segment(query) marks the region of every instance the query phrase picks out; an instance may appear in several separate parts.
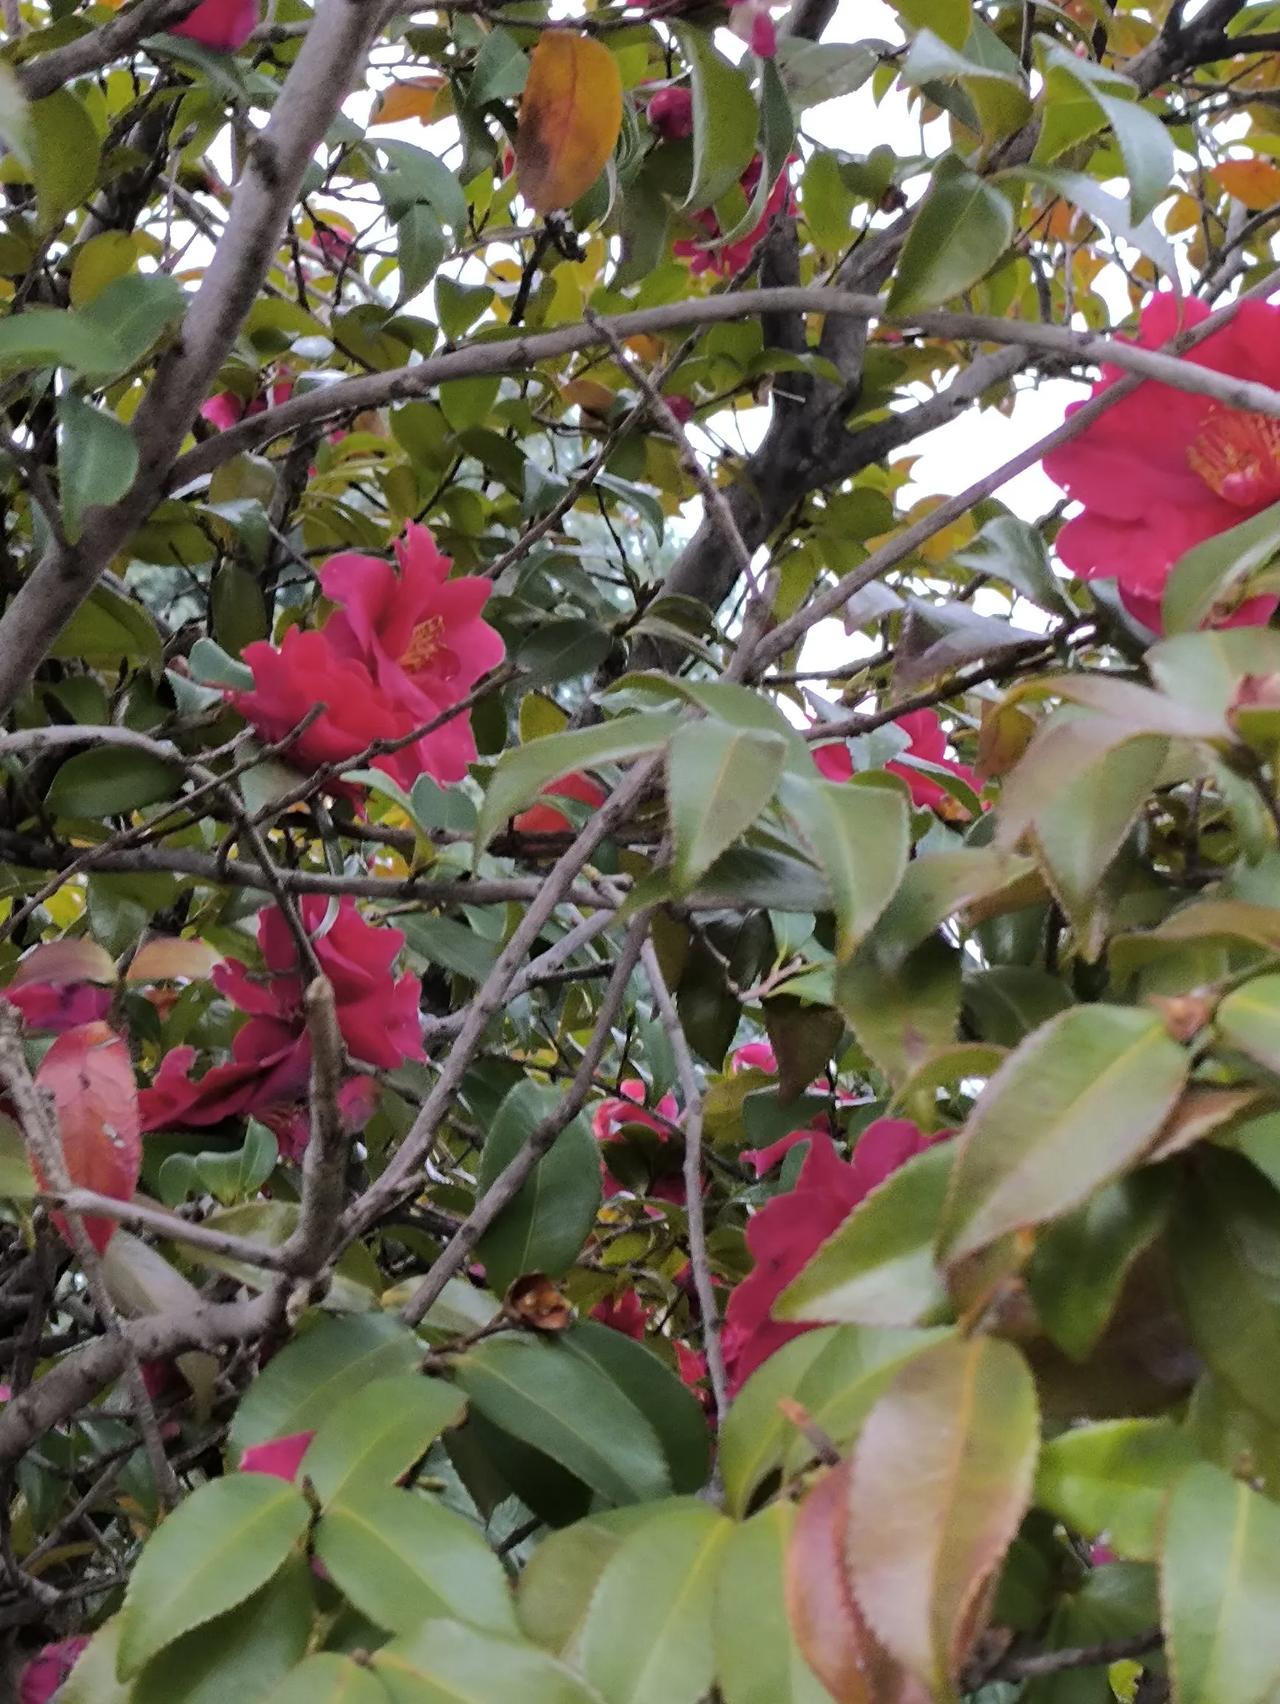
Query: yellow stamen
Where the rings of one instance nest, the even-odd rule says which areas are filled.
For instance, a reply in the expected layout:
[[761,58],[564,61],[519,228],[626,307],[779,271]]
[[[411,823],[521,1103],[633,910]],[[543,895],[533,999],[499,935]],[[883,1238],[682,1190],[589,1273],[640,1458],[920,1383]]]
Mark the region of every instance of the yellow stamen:
[[1210,488],[1230,502],[1241,507],[1255,507],[1280,498],[1280,420],[1215,405],[1209,411],[1199,435],[1187,452],[1188,463]]
[[407,646],[400,659],[401,665],[407,672],[420,671],[428,667],[444,645],[444,622],[441,616],[433,616],[413,629]]

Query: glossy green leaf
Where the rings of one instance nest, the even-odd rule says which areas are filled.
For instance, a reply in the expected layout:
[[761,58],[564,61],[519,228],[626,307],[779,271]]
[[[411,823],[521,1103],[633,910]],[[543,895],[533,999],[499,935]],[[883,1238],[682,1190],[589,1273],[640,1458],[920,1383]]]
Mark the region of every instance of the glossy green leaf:
[[943,1142],[908,1160],[856,1207],[778,1297],[772,1311],[776,1319],[870,1326],[912,1326],[933,1322],[947,1316],[947,1290],[934,1264],[934,1242],[954,1160],[953,1144]]
[[1045,611],[1056,615],[1072,613],[1072,608],[1052,567],[1047,549],[1038,529],[1017,516],[1001,515],[986,522],[972,542],[955,553],[954,560],[957,564],[1000,580]]
[[1035,1485],[1035,1503],[1065,1522],[1072,1531],[1091,1540],[1102,1539],[1118,1556],[1138,1562],[1156,1559],[1161,1519],[1169,1494],[1181,1475],[1201,1458],[1188,1433],[1166,1420],[1135,1419],[1110,1421],[1071,1429],[1043,1445]]
[[698,1492],[705,1484],[709,1471],[711,1438],[704,1409],[696,1396],[652,1350],[595,1320],[580,1320],[557,1337],[557,1348],[581,1358],[604,1374],[636,1408],[657,1434],[664,1453],[673,1489],[678,1494]]
[[305,1532],[309,1521],[309,1507],[294,1486],[267,1475],[245,1474],[209,1481],[179,1505],[146,1544],[131,1575],[123,1609],[118,1666],[121,1676],[135,1676],[152,1657],[179,1638],[242,1602],[278,1572]]
[[116,371],[119,365],[119,352],[110,341],[101,337],[80,315],[64,310],[36,305],[0,321],[0,372],[13,372],[46,367],[63,367],[87,376],[101,376]]
[[389,1704],[518,1704],[603,1704],[599,1696],[568,1669],[538,1647],[450,1621],[425,1621],[412,1633],[394,1641],[375,1655],[370,1667],[384,1687]]
[[1166,634],[1174,635],[1197,629],[1208,619],[1214,605],[1280,553],[1280,502],[1193,546],[1174,565],[1165,584],[1162,600],[1162,617]]
[[583,1672],[608,1704],[699,1704],[715,1674],[712,1616],[718,1573],[733,1524],[708,1504],[692,1501],[663,1511],[627,1537],[606,1566],[590,1605],[582,1634],[580,1661]]
[[169,1645],[137,1675],[128,1694],[129,1704],[223,1704],[231,1697],[239,1704],[260,1704],[304,1656],[311,1636],[315,1613],[312,1578],[307,1562],[301,1555],[292,1555],[271,1581],[247,1600]]
[[951,156],[946,157],[935,173],[933,187],[912,224],[897,267],[889,298],[889,312],[898,318],[938,308],[962,293],[984,276],[1003,255],[1013,238],[1014,214],[1008,199],[998,190],[963,167]]
[[1280,1624],[1273,1612],[1275,1585],[1280,1576],[1280,1507],[1213,1466],[1194,1467],[1181,1478],[1171,1498],[1161,1554],[1162,1613],[1176,1704],[1269,1704],[1280,1685]]
[[831,886],[838,926],[838,953],[847,959],[885,910],[905,873],[910,845],[910,811],[905,789],[895,781],[866,777],[842,783],[787,777],[781,789],[782,802],[815,854]]
[[132,1689],[128,1683],[118,1680],[116,1669],[120,1630],[120,1618],[117,1614],[99,1628],[79,1657],[71,1675],[57,1695],[58,1704],[129,1704]]
[[114,416],[68,392],[59,397],[59,479],[63,526],[72,543],[80,537],[85,513],[90,506],[112,504],[131,486],[139,464],[137,446],[131,430]]
[[548,1343],[506,1337],[490,1339],[465,1352],[455,1363],[455,1377],[475,1409],[496,1426],[553,1459],[611,1503],[641,1502],[666,1495],[671,1487],[664,1450],[654,1429],[601,1369]]
[[1214,1015],[1214,1029],[1221,1045],[1244,1056],[1272,1076],[1280,1076],[1280,974],[1255,977],[1230,993],[1219,1004]]
[[69,816],[85,818],[121,815],[159,801],[177,797],[181,788],[181,770],[151,753],[117,746],[104,749],[83,751],[63,761],[48,789],[47,804],[52,811]]
[[981,1593],[1003,1558],[1029,1502],[1039,1442],[1036,1386],[1022,1356],[1009,1344],[986,1336],[940,1342],[909,1361],[878,1401],[864,1425],[853,1455],[846,1550],[852,1588],[870,1628],[889,1653],[922,1681],[938,1704],[950,1704],[957,1697],[956,1676],[982,1626],[977,1616]]
[[939,1236],[939,1253],[952,1263],[1015,1230],[1053,1219],[1081,1204],[1095,1189],[1136,1164],[1183,1088],[1187,1069],[1186,1052],[1169,1037],[1156,1013],[1099,1004],[1069,1009],[1027,1038],[989,1080],[959,1137],[959,1149]]
[[755,152],[758,122],[756,105],[744,74],[726,61],[713,46],[709,32],[676,24],[673,29],[691,71],[694,119],[692,182],[682,211],[688,214],[714,204],[735,186]]
[[987,64],[949,46],[927,28],[917,34],[899,71],[904,84],[925,88],[934,83],[958,83],[973,105],[983,137],[991,141],[1011,134],[1025,123],[1032,107],[1019,62],[1011,57],[1011,64]]
[[484,848],[508,818],[532,802],[549,782],[581,769],[630,759],[663,747],[675,731],[678,717],[670,713],[651,712],[622,717],[591,727],[548,736],[503,753],[488,784],[476,831],[476,846]]
[[[598,1150],[587,1120],[579,1115],[564,1128],[509,1205],[500,1212],[476,1248],[485,1265],[490,1285],[499,1293],[521,1274],[537,1271],[559,1276],[575,1262],[596,1218],[601,1198]],[[491,1122],[481,1158],[478,1187],[486,1191],[544,1120],[553,1114],[563,1098],[555,1088],[526,1079],[514,1085]]]
[[668,799],[674,843],[673,864],[677,892],[687,892],[712,863],[748,829],[770,801],[782,771],[787,749],[782,739],[770,733],[744,729],[708,719],[680,726],[671,740],[668,755]]
[[316,1525],[314,1550],[339,1588],[364,1616],[392,1633],[406,1633],[430,1617],[464,1620],[500,1633],[516,1633],[515,1613],[505,1571],[478,1529],[463,1517],[422,1493],[362,1483],[348,1486],[348,1498],[331,1503]]
[[878,56],[871,44],[811,41],[795,36],[783,36],[778,43],[776,63],[781,73],[782,82],[794,108],[799,111],[854,93],[869,80],[878,62]]
[[796,123],[790,100],[777,66],[770,57],[760,62],[760,174],[748,205],[737,221],[724,230],[720,242],[728,244],[756,229],[765,214],[771,192],[792,156],[796,135]]
[[338,1405],[322,1422],[303,1460],[300,1475],[310,1480],[323,1505],[341,1501],[359,1506],[364,1489],[386,1487],[401,1478],[443,1430],[459,1423],[465,1411],[465,1400],[448,1383],[413,1374],[373,1380]]
[[1174,150],[1168,130],[1156,116],[1138,103],[1136,87],[1127,79],[1086,59],[1078,59],[1059,43],[1046,46],[1046,63],[1050,68],[1050,76],[1069,78],[1095,107],[1112,132],[1123,159],[1129,183],[1130,214],[1135,225],[1141,223],[1169,193],[1174,171]]
[[949,1335],[939,1330],[899,1330],[852,1326],[834,1326],[809,1331],[783,1345],[748,1378],[725,1416],[720,1433],[719,1463],[729,1513],[742,1518],[760,1487],[778,1470],[796,1474],[813,1461],[813,1443],[778,1406],[783,1398],[796,1401],[838,1448],[849,1445],[876,1401],[907,1360]]
[[720,1562],[712,1620],[718,1685],[725,1704],[830,1704],[829,1695],[811,1671],[795,1640],[785,1608],[785,1569],[787,1548],[796,1521],[795,1506],[780,1499],[731,1531]]
[[229,1443],[236,1454],[253,1445],[319,1427],[338,1404],[376,1378],[413,1372],[422,1355],[422,1346],[411,1331],[394,1317],[374,1314],[315,1321],[310,1328],[282,1349],[252,1383],[232,1422]]
[[63,88],[33,103],[28,110],[26,127],[41,230],[48,233],[58,230],[68,213],[87,200],[98,178],[101,150],[97,131],[85,105],[70,89]]
[[517,1614],[524,1634],[557,1656],[576,1666],[581,1633],[595,1589],[607,1564],[629,1534],[651,1519],[660,1518],[669,1503],[652,1503],[601,1511],[541,1538],[518,1580]]
[[306,1658],[268,1697],[267,1704],[386,1704],[386,1696],[377,1680],[367,1668],[347,1656],[329,1652],[321,1652]]
[[140,362],[184,312],[186,297],[178,281],[165,273],[127,274],[112,280],[80,311],[79,318],[103,339],[103,347],[117,352],[114,372],[123,372]]
[[[1051,1651],[1079,1650],[1116,1641],[1146,1641],[1159,1622],[1156,1569],[1144,1564],[1113,1562],[1091,1570],[1078,1588],[1060,1599],[1050,1621],[1045,1642]],[[1116,1675],[1119,1690],[1127,1683],[1120,1678],[1125,1670],[1100,1664],[1063,1670],[1033,1679],[1026,1687],[1020,1704],[1113,1704],[1112,1673]]]
[[1195,1346],[1209,1367],[1253,1410],[1280,1426],[1280,1194],[1263,1182],[1248,1161],[1232,1154],[1207,1152],[1198,1158],[1192,1193],[1182,1197],[1169,1239],[1181,1308]]

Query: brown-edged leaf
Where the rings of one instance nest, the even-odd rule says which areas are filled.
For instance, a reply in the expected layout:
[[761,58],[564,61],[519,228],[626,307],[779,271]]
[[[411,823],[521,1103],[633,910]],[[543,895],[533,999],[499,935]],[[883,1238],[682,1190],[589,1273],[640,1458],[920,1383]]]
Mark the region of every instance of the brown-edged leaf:
[[530,69],[521,104],[515,161],[522,196],[534,211],[543,214],[570,207],[594,183],[612,153],[622,122],[622,89],[618,62],[605,46],[594,39],[562,30],[543,31],[531,57]]

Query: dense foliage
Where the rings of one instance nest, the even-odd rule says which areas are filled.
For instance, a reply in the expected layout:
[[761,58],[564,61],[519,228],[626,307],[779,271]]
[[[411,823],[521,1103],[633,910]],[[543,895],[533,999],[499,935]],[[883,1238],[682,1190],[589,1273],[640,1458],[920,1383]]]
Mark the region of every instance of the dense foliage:
[[[611,0],[572,16],[537,1],[271,0],[3,0],[0,144],[0,1690],[29,1704],[959,1704],[1277,1704],[1280,1687],[1280,630],[1280,272],[1280,12],[1266,0],[899,0],[870,26],[827,0]],[[1009,462],[981,449],[1065,376],[1078,400]],[[1000,492],[1038,465],[1063,498],[1041,518]]]

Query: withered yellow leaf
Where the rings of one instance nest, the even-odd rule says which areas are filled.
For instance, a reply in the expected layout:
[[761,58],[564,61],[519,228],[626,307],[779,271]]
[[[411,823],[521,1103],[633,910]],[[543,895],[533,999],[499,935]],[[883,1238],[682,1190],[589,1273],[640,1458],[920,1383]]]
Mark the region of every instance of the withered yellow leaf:
[[424,125],[431,123],[437,97],[446,80],[439,76],[425,76],[419,78],[399,80],[391,84],[378,98],[369,121],[370,125],[388,124],[416,118]]
[[1265,158],[1255,158],[1247,160],[1230,160],[1212,168],[1210,174],[1229,195],[1238,200],[1251,211],[1261,211],[1280,202],[1280,167]]
[[549,30],[542,34],[531,56],[530,70],[521,103],[516,148],[516,166],[521,193],[533,211],[544,214],[569,207],[593,185],[613,151],[622,123],[622,86],[617,60],[595,39],[567,31]]

